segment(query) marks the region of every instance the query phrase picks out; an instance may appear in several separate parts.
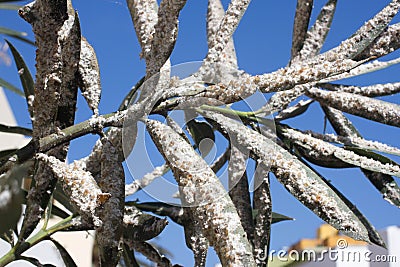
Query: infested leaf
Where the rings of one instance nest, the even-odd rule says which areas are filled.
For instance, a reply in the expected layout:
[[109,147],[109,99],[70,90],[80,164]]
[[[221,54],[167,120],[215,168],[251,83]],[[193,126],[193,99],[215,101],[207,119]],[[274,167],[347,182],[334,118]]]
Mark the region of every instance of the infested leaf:
[[307,32],[311,14],[313,7],[313,0],[298,0],[296,10],[294,22],[292,38],[291,59],[295,59],[303,47]]
[[299,53],[299,58],[303,59],[307,59],[307,57],[311,57],[317,55],[320,51],[330,30],[330,27],[336,10],[337,0],[329,0],[323,7],[320,12],[318,16],[316,21],[310,30],[308,31],[300,52]]
[[311,88],[305,93],[310,97],[318,101],[322,104],[332,107],[351,114],[382,123],[398,127],[400,127],[400,106],[396,104],[387,102],[380,100],[358,95],[342,92],[325,91],[315,88]]
[[[123,220],[123,235],[125,239],[133,240],[138,241],[146,241],[151,239],[157,236],[161,233],[168,223],[167,220],[156,217],[149,214],[143,213],[135,207],[125,207],[125,212]],[[152,205],[144,203],[142,206],[144,210],[146,210],[144,207]]]
[[300,102],[291,107],[289,107],[283,110],[276,116],[275,115],[275,119],[279,121],[292,118],[301,115],[307,111],[310,105],[310,104],[314,102],[313,100],[305,100],[307,101],[301,100]]
[[357,154],[344,148],[335,146],[329,143],[313,137],[300,131],[292,129],[287,126],[280,126],[277,129],[279,133],[289,139],[297,145],[305,149],[310,154],[309,157],[317,162],[320,161],[329,161],[333,156],[342,161],[367,170],[398,176],[400,175],[400,166],[394,162],[388,163],[383,163],[375,158],[383,157],[382,161],[386,158],[376,153],[371,152],[371,154],[374,158]]
[[74,163],[69,166],[52,156],[48,156],[44,154],[38,154],[37,159],[44,162],[50,166],[54,174],[58,179],[60,181],[65,193],[68,197],[70,202],[86,220],[92,221],[95,226],[102,224],[96,213],[96,209],[110,198],[110,193],[103,193],[90,173],[81,169],[76,165]]
[[[173,172],[179,186],[181,201],[184,205],[193,209],[193,216],[194,220],[201,224],[204,230],[204,234],[215,249],[221,260],[223,265],[236,264],[242,266],[251,266],[255,263],[251,255],[251,246],[241,225],[240,219],[230,198],[215,174],[208,165],[179,134],[174,131],[168,126],[157,121],[151,120],[146,120],[146,125],[151,137],[158,149],[170,166]],[[230,251],[232,257],[225,257],[225,251]],[[234,246],[238,241],[242,244],[240,247]],[[217,216],[220,220],[214,220]],[[218,233],[225,233],[222,235]]]
[[132,205],[141,210],[151,212],[158,215],[163,216],[167,216],[172,219],[172,221],[180,225],[183,225],[183,208],[181,207],[172,205],[167,203],[159,202],[126,202],[126,205]]
[[93,48],[86,39],[82,35],[81,42],[81,46],[79,64],[78,72],[79,74],[79,86],[81,90],[82,94],[85,99],[87,103],[94,113],[94,114],[98,114],[98,106],[100,101],[101,95],[101,91],[100,72],[96,54]]
[[[366,177],[383,196],[385,200],[394,205],[400,206],[400,189],[395,180],[390,176],[386,174],[378,173],[373,172],[361,169]],[[361,134],[358,131],[353,125],[343,114],[343,113],[335,109],[326,106],[322,106],[323,109],[335,131],[340,135],[349,138],[362,138]],[[368,151],[362,150],[355,151],[359,155],[366,156],[374,159],[379,161],[384,164],[389,163],[393,165],[396,163],[385,157],[381,155],[372,152],[368,152],[368,154],[362,154]],[[352,147],[345,147],[349,150],[352,150]]]

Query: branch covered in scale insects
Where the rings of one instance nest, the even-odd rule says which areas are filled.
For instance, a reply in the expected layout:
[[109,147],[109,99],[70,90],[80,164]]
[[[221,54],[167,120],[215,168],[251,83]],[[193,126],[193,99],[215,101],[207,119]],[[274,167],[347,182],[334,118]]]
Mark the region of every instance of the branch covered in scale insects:
[[235,138],[238,142],[252,151],[254,157],[266,165],[271,167],[271,169],[279,181],[285,186],[288,191],[307,207],[324,220],[345,234],[355,239],[369,242],[373,242],[379,245],[384,244],[380,238],[376,238],[376,231],[367,224],[363,223],[347,204],[348,200],[342,200],[343,197],[338,195],[315,173],[295,157],[266,137],[250,129],[238,122],[223,115],[199,109],[197,111],[216,123],[223,133]]
[[325,83],[318,84],[318,86],[328,90],[335,91],[345,92],[355,94],[361,95],[369,97],[374,97],[392,95],[400,92],[400,82],[396,82],[398,83],[375,84],[376,85],[362,86],[364,87],[357,86],[345,85]]
[[147,128],[155,144],[170,166],[180,187],[180,194],[182,203],[192,206],[194,220],[202,226],[205,235],[215,249],[223,265],[252,266],[254,265],[251,246],[247,239],[239,217],[232,202],[217,177],[207,164],[193,149],[187,142],[169,127],[159,122],[151,120],[146,121]]
[[271,234],[272,212],[272,201],[270,191],[270,187],[269,172],[268,167],[258,163],[254,175],[254,179],[259,186],[254,190],[253,205],[254,209],[256,212],[255,224],[254,233],[254,253],[257,265],[266,267],[268,263],[268,258],[270,238]]
[[[361,169],[364,174],[367,178],[374,186],[383,196],[385,200],[394,205],[400,207],[400,190],[394,179],[389,175],[378,172],[374,172],[363,169]],[[325,113],[329,121],[337,134],[344,136],[348,138],[362,138],[361,134],[357,130],[350,121],[350,120],[345,117],[342,112],[333,108],[323,105],[321,106]]]
[[305,41],[309,24],[311,14],[313,7],[313,0],[298,0],[296,10],[294,22],[292,38],[291,59],[295,59],[297,57],[303,46]]
[[247,8],[251,1],[252,0],[232,0],[222,20],[219,25],[218,31],[216,33],[215,37],[213,37],[209,47],[208,53],[204,61],[205,65],[211,64],[217,62],[220,58],[232,36],[238,25]]
[[186,3],[186,0],[163,0],[160,5],[158,12],[158,18],[157,22],[154,26],[154,33],[152,37],[151,46],[150,52],[146,55],[146,76],[149,77],[159,72],[161,68],[169,58],[175,45],[178,33],[178,17],[180,12]]
[[[221,2],[221,0],[208,0],[207,24],[207,33],[208,47],[210,48],[216,45],[216,40],[219,28],[223,19],[225,12]],[[237,68],[237,61],[235,48],[232,36],[227,43],[222,53],[220,53],[219,57],[216,62],[225,63],[234,68]]]
[[396,50],[400,47],[400,23],[396,23],[396,24],[388,26],[368,47],[354,58],[356,60],[361,60],[374,57],[374,58],[381,57],[390,53]]
[[400,166],[396,164],[386,163],[386,164],[374,159],[359,155],[353,152],[340,147],[335,146],[322,140],[312,137],[311,135],[305,134],[299,131],[285,127],[280,130],[282,135],[286,137],[296,144],[306,149],[312,153],[320,158],[327,157],[335,157],[345,162],[362,168],[367,170],[379,172],[390,175],[394,175],[400,177]]
[[81,39],[81,44],[79,64],[78,75],[79,73],[79,85],[82,95],[85,99],[90,109],[97,115],[99,114],[98,107],[100,101],[101,95],[101,91],[100,72],[96,54],[93,48],[86,39],[83,35]]
[[44,154],[38,154],[37,159],[47,165],[61,183],[64,191],[69,198],[71,203],[74,205],[81,215],[84,221],[92,223],[97,227],[101,225],[101,221],[97,214],[97,209],[107,201],[110,197],[110,193],[103,193],[92,176],[92,174],[79,168],[79,166],[73,163],[69,166],[52,156],[48,156]]
[[151,46],[153,35],[155,30],[154,27],[158,20],[157,15],[157,11],[158,5],[156,0],[127,0],[127,5],[130,12],[131,16],[133,22],[137,37],[142,49],[141,57],[146,59],[148,54],[151,52]]
[[321,11],[316,21],[312,27],[308,32],[303,44],[302,48],[299,53],[297,61],[299,59],[307,59],[307,57],[311,57],[317,55],[320,51],[330,30],[330,27],[336,10],[337,0],[329,0],[324,6]]
[[[37,142],[41,138],[55,133],[59,130],[73,125],[75,115],[78,83],[77,78],[81,40],[80,26],[78,16],[72,5],[70,0],[51,1],[47,0],[38,0],[21,8],[19,12],[20,16],[31,24],[35,36],[37,49],[36,56],[36,79],[34,91],[33,110],[33,140]],[[28,237],[39,221],[54,189],[56,180],[50,168],[39,162],[35,172],[35,185],[30,191],[27,198],[27,207],[21,232],[20,238]],[[53,156],[61,160],[65,160],[68,149],[68,142],[47,152],[48,155]]]
[[110,194],[108,201],[102,205],[100,209],[98,209],[97,214],[102,223],[96,230],[96,239],[99,249],[99,257],[101,266],[106,266],[110,264],[113,266],[117,265],[119,258],[118,251],[119,241],[122,236],[122,228],[124,209],[124,191],[125,177],[120,153],[108,139],[104,138],[101,140],[103,144],[101,155],[101,176],[96,180],[101,190]]

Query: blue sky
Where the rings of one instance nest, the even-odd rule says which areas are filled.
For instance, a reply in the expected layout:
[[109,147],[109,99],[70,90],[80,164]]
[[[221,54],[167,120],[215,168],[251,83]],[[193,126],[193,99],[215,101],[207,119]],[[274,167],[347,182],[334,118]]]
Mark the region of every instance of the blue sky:
[[[99,113],[107,113],[117,110],[121,100],[135,83],[144,75],[145,69],[144,61],[139,58],[140,48],[137,41],[130,16],[124,0],[87,0],[83,1],[73,1],[74,7],[78,10],[83,34],[96,50],[101,70],[103,90]],[[286,65],[290,56],[292,26],[296,4],[296,0],[276,1],[253,0],[234,36],[238,57],[239,67],[251,74],[270,72]],[[400,221],[400,213],[397,208],[388,204],[364,177],[358,169],[334,170],[319,168],[318,170],[346,195],[366,216],[377,229],[396,224]],[[271,249],[277,249],[290,245],[304,237],[313,238],[317,228],[322,222],[312,212],[305,208],[284,189],[276,180],[272,179],[272,188],[273,210],[297,219],[292,222],[285,222],[273,226]],[[178,40],[171,58],[172,65],[186,62],[202,60],[207,51],[205,24],[207,1],[189,0],[181,14]],[[323,49],[327,50],[337,45],[350,35],[390,1],[375,1],[353,0],[351,1],[339,1],[331,32]],[[192,265],[192,256],[184,244],[182,230],[172,222],[158,240],[163,246],[174,253],[173,262],[188,266]],[[382,141],[398,147],[399,129],[368,121],[349,115],[365,138]],[[364,85],[399,81],[399,66],[393,66],[385,70],[344,81],[341,83]],[[323,126],[323,115],[318,105],[314,104],[307,113],[296,120],[287,121],[288,124],[301,129],[311,129],[322,132]],[[31,127],[24,100],[14,94],[6,92],[20,126]],[[72,142],[69,160],[77,159],[88,154],[97,137],[87,136]],[[29,25],[23,21],[12,11],[0,11],[0,25],[26,31],[33,40]],[[30,70],[34,73],[34,48],[18,41],[10,38],[29,64]],[[19,86],[19,81],[14,64],[11,68],[0,63],[0,76]],[[78,101],[77,122],[88,119],[92,114],[80,96]],[[316,0],[312,21],[314,21],[320,8],[326,1]],[[400,104],[400,96],[383,97],[387,101]],[[209,266],[218,261],[214,255],[210,255]],[[396,52],[384,59],[398,57],[400,53]],[[150,200],[141,193],[140,200]],[[223,0],[225,8],[230,1]],[[398,16],[392,22],[399,22]],[[328,127],[328,132],[334,131]]]

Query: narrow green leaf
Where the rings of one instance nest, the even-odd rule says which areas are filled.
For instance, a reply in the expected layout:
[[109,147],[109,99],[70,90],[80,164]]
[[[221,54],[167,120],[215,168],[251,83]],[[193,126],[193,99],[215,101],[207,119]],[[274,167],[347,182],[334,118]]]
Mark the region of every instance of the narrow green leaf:
[[143,211],[147,211],[162,216],[167,216],[171,218],[174,222],[178,224],[183,225],[183,208],[181,207],[172,205],[167,203],[159,202],[127,202],[124,204],[128,205],[132,205]]
[[129,105],[133,104],[133,103],[137,97],[137,93],[139,88],[141,87],[145,80],[145,76],[141,78],[129,92],[125,97],[120,105],[118,109],[118,111],[122,111],[128,108],[129,106]]
[[295,219],[279,213],[273,212],[272,213],[272,224],[284,221],[292,220],[296,220]]
[[22,85],[24,90],[25,96],[28,101],[29,97],[29,96],[34,95],[34,81],[32,76],[25,62],[20,54],[16,48],[7,40],[6,41],[9,46],[15,61],[19,74]]
[[53,204],[51,214],[55,216],[57,216],[63,219],[64,219],[70,216],[70,214],[69,214],[62,209],[56,205]]
[[[0,3],[0,9],[7,10],[17,10],[21,7],[20,5],[10,4],[4,4]],[[10,0],[9,2],[11,2]]]
[[51,267],[56,267],[55,265],[49,264],[42,264],[38,259],[31,257],[23,256],[19,256],[18,259],[24,260],[34,265],[34,266]]
[[22,41],[29,44],[34,45],[36,44],[34,42],[30,40],[25,37],[27,35],[25,32],[21,32],[10,29],[3,27],[0,26],[0,34],[3,34],[8,36],[13,37]]
[[[282,214],[276,212],[272,212],[272,220],[271,222],[272,224],[282,222],[284,221],[295,220],[295,219]],[[258,210],[257,209],[253,209],[252,212],[253,219],[257,216],[258,212]]]
[[25,97],[24,92],[23,93],[20,89],[4,80],[0,78],[0,87],[2,87],[8,89],[13,92],[20,96]]
[[16,149],[11,149],[0,151],[0,160],[4,159],[3,158],[12,156],[18,149],[19,148],[14,148]]
[[32,130],[27,128],[16,126],[10,126],[2,124],[0,124],[0,132],[11,133],[24,135],[28,136],[32,136]]
[[77,266],[73,259],[65,248],[59,243],[56,240],[52,239],[51,240],[58,250],[61,256],[66,267],[77,267]]
[[140,210],[135,207],[131,206],[132,207],[125,207],[123,222],[123,236],[128,239],[138,241],[146,241],[151,239],[159,235],[164,229],[168,223],[168,221],[146,213],[142,213]]

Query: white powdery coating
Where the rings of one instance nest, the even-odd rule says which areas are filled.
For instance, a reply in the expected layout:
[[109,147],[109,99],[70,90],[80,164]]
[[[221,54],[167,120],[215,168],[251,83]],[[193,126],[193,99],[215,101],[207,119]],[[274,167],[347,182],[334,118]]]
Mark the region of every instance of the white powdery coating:
[[393,65],[396,64],[400,63],[400,57],[389,61],[383,62],[377,60],[355,67],[355,68],[343,73],[329,77],[320,81],[321,82],[326,83],[324,82],[329,82],[337,80],[340,80],[365,74],[383,69],[384,69]]
[[157,121],[147,120],[146,123],[148,130],[157,147],[169,164],[172,169],[180,187],[181,199],[184,204],[191,204],[195,219],[203,224],[204,233],[215,248],[223,264],[233,266],[243,266],[243,264],[254,264],[252,257],[251,247],[246,238],[246,236],[237,213],[232,202],[217,177],[207,164],[193,149],[187,142],[169,127]]
[[251,150],[259,159],[263,164],[270,165],[279,181],[283,184],[290,193],[304,203],[308,208],[341,231],[350,236],[356,239],[363,240],[369,240],[367,231],[361,222],[355,217],[351,211],[335,194],[330,191],[329,187],[322,182],[318,180],[306,166],[301,164],[296,158],[283,149],[274,144],[271,140],[253,131],[239,123],[220,114],[207,112],[207,117],[216,121],[224,131],[236,137],[239,143]]
[[334,154],[336,157],[346,162],[360,167],[364,169],[370,170],[376,172],[382,173],[395,176],[400,177],[400,167],[399,165],[395,165],[388,163],[385,164],[371,158],[366,157],[364,156],[360,156],[354,152],[342,149],[337,149]]
[[316,156],[320,155],[325,156],[334,156],[345,162],[349,163],[353,165],[358,166],[364,169],[384,173],[390,175],[400,176],[400,166],[391,164],[388,163],[384,164],[374,159],[359,155],[351,151],[333,145],[313,137],[309,134],[305,134],[301,132],[291,129],[285,129],[284,135],[291,140],[300,145],[307,145],[311,149],[309,154],[315,153]]
[[339,46],[327,52],[336,54],[343,58],[353,58],[363,50],[365,46],[372,42],[384,29],[390,22],[399,10],[400,6],[400,0],[394,0],[378,13],[371,19],[364,24],[356,33],[346,40],[342,42]]
[[145,58],[150,53],[151,49],[151,44],[153,37],[155,31],[154,26],[157,22],[158,19],[156,9],[157,11],[157,1],[153,0],[127,0],[127,2],[134,25],[138,39],[142,48],[142,52],[141,56]]
[[153,74],[158,73],[160,69],[168,59],[172,51],[176,41],[178,33],[178,17],[180,12],[186,3],[186,0],[163,0],[160,5],[158,13],[158,17],[157,22],[154,26],[154,33],[152,37],[151,46],[151,50],[145,54],[146,56],[147,69],[146,73],[147,77],[151,77]]
[[391,25],[380,34],[364,51],[357,56],[357,58],[364,59],[362,58],[380,57],[390,53],[394,51],[399,48],[400,44],[400,23],[396,23],[398,24]]
[[386,144],[376,141],[367,140],[363,138],[359,137],[351,137],[339,136],[332,134],[321,134],[309,131],[306,131],[314,137],[317,138],[324,140],[324,141],[333,142],[341,144],[355,146],[363,149],[367,149],[380,151],[386,153],[392,154],[400,156],[400,149],[395,147],[390,146]]
[[44,154],[38,154],[37,159],[42,161],[49,165],[54,173],[62,184],[64,190],[71,202],[85,218],[92,220],[95,226],[101,226],[101,221],[96,214],[96,209],[105,203],[109,199],[110,195],[102,192],[96,183],[92,175],[88,172],[81,169],[73,163],[67,166],[67,165],[56,158],[52,156],[48,156]]
[[303,45],[303,47],[299,54],[299,59],[305,59],[308,57],[317,55],[320,51],[324,43],[326,37],[330,29],[331,24],[336,8],[337,0],[330,0],[322,9],[316,21],[312,27],[307,33],[307,35]]
[[331,84],[324,84],[320,87],[330,90],[344,92],[366,96],[370,97],[383,96],[395,94],[400,92],[400,82],[395,83],[377,84],[376,84],[368,86],[358,87],[360,86],[341,85]]
[[81,47],[79,65],[79,69],[78,69],[81,81],[80,87],[83,95],[89,106],[94,112],[96,114],[98,114],[98,106],[100,101],[101,95],[101,91],[100,74],[99,67],[97,59],[96,54],[93,48],[83,36],[81,42]]
[[292,89],[278,92],[271,96],[266,105],[261,108],[263,112],[263,114],[267,115],[286,108],[291,102],[295,100],[299,97],[305,93],[305,89],[313,85],[299,85],[297,86],[296,86]]
[[296,58],[303,45],[304,41],[306,37],[309,21],[313,7],[313,0],[298,0],[297,3],[294,22],[293,31],[292,36],[293,36],[292,40],[291,57],[292,59]]
[[146,174],[140,179],[133,181],[131,184],[125,185],[125,196],[127,196],[131,195],[135,193],[140,189],[144,188],[152,182],[157,178],[163,175],[164,172],[168,169],[168,165],[164,163],[164,165],[156,167],[152,172]]
[[352,60],[344,59],[333,54],[324,54],[307,61],[301,61],[289,67],[283,68],[271,73],[253,76],[252,81],[261,91],[265,93],[290,89],[297,85],[319,81],[327,78],[350,70],[360,64]]
[[240,21],[246,10],[251,1],[252,0],[232,0],[221,22],[217,33],[213,39],[213,42],[210,47],[207,55],[204,61],[206,64],[211,63],[217,62],[220,58],[220,54],[223,53],[227,44],[231,38]]
[[359,116],[382,123],[394,126],[400,127],[400,106],[395,104],[363,96],[342,92],[330,92],[311,87],[306,93],[308,96],[324,104],[348,113]]
[[335,130],[338,134],[348,136],[360,136],[360,135],[357,130],[342,112],[329,106],[321,105],[328,119]]
[[303,101],[305,100],[300,100],[298,103],[281,111],[280,113],[275,116],[275,119],[280,120],[287,119],[285,118],[290,118],[299,114],[301,111],[306,109],[309,104],[313,102],[313,100],[309,100]]
[[[215,46],[216,36],[217,34],[225,13],[224,9],[220,0],[208,0],[207,23],[207,32],[208,46],[209,48]],[[235,48],[232,36],[227,43],[222,53],[220,53],[219,59],[216,61],[226,64],[235,68],[237,68],[237,60]]]

